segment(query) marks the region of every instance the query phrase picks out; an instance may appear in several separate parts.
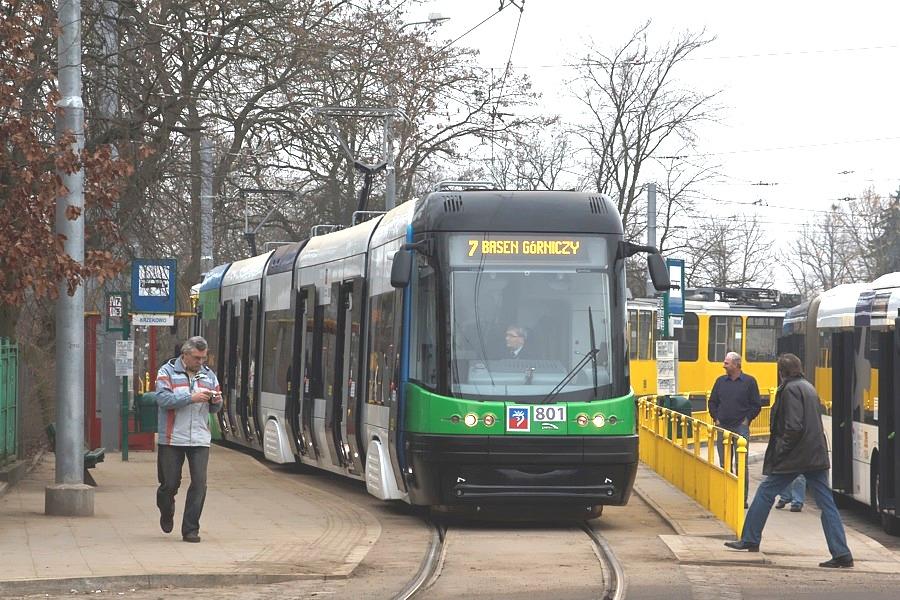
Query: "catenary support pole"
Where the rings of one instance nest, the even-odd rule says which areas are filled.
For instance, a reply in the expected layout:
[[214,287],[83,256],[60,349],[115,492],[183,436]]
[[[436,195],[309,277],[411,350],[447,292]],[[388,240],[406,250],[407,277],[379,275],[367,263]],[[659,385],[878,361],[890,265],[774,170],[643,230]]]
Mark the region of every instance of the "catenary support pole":
[[[647,212],[648,227],[647,230],[647,245],[656,247],[656,183],[649,183],[647,193],[648,197]],[[646,283],[647,296],[651,298],[656,295],[656,290],[647,272]]]
[[[56,308],[56,407],[55,484],[45,489],[45,514],[89,517],[94,514],[94,491],[83,482],[84,449],[84,290],[80,284],[70,296],[67,281],[63,278],[59,283],[59,297]],[[82,98],[81,65],[81,0],[61,0],[59,7],[58,76],[60,96],[57,137],[71,131],[75,137],[70,149],[79,155],[84,145],[84,114]],[[65,236],[64,251],[78,264],[84,263],[84,214],[73,220],[66,218],[69,205],[82,211],[84,204],[84,169],[71,173],[61,170],[57,173],[68,191],[57,199],[56,232]]]
[[201,273],[206,273],[214,266],[213,247],[213,147],[210,138],[202,137],[201,142],[200,158],[201,164],[200,226],[201,240],[200,269]]

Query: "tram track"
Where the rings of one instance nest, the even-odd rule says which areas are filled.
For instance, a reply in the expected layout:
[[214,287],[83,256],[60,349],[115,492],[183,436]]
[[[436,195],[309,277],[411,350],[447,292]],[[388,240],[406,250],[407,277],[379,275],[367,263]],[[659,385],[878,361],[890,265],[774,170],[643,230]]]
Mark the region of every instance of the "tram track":
[[[449,543],[448,536],[451,530],[448,524],[441,521],[429,521],[429,525],[432,529],[432,538],[425,556],[417,572],[406,587],[398,594],[394,596],[394,600],[412,600],[417,598],[432,597],[428,591],[433,589],[440,580],[447,559]],[[590,541],[592,551],[600,566],[602,577],[602,587],[596,595],[591,591],[587,597],[603,600],[624,600],[627,588],[624,570],[604,537],[586,522],[581,522],[577,528],[587,536]],[[452,531],[458,536],[465,537],[465,529],[456,526]],[[502,569],[505,565],[495,564],[491,568]],[[572,527],[561,531],[572,533]],[[529,590],[523,590],[523,594],[527,594]],[[457,536],[457,543],[462,539]]]

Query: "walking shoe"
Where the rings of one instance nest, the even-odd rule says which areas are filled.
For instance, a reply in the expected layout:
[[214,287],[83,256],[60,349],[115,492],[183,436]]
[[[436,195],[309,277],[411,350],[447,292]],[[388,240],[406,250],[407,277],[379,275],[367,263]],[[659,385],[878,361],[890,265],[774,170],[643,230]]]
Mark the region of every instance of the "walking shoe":
[[759,544],[752,544],[745,542],[742,540],[737,540],[735,541],[727,542],[726,541],[724,545],[729,548],[737,550],[746,550],[750,552],[759,552]]
[[197,543],[201,542],[201,537],[195,532],[183,535],[183,541],[193,543]]
[[790,512],[801,512],[802,510],[802,504],[798,505],[791,505],[790,510]]
[[776,510],[777,509],[783,509],[787,504],[787,502],[783,499],[779,498],[775,505]]
[[164,533],[168,533],[172,532],[173,528],[173,519],[174,515],[168,514],[170,515],[162,514],[160,517],[160,525],[161,529]]
[[851,568],[854,566],[854,562],[852,556],[848,554],[844,556],[838,557],[818,564],[820,567],[829,568]]

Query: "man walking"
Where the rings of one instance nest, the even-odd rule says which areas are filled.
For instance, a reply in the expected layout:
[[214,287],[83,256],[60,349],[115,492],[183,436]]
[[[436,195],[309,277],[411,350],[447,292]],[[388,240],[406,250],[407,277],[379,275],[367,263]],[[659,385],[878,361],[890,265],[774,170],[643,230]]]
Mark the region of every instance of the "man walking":
[[[758,386],[755,378],[742,372],[740,355],[734,352],[727,352],[723,364],[725,374],[717,379],[712,389],[708,405],[710,414],[716,426],[738,434],[748,440],[747,449],[749,453],[749,425],[760,412],[761,404]],[[717,440],[717,448],[720,464],[725,467],[723,437],[719,436]],[[736,472],[736,443],[732,443],[732,469]],[[745,472],[745,499],[747,495],[749,483],[749,468]]]
[[828,472],[830,467],[826,440],[820,416],[820,402],[814,387],[804,379],[800,359],[791,353],[778,357],[777,365],[780,384],[770,418],[771,437],[765,454],[763,473],[767,476],[760,484],[747,514],[740,540],[724,543],[728,548],[758,552],[762,535],[775,495],[796,478],[798,474],[803,474],[821,512],[821,522],[831,558],[818,566],[828,568],[853,568],[854,561],[846,540],[846,534],[829,485]]
[[181,529],[183,541],[200,543],[199,524],[207,489],[207,469],[211,436],[209,425],[209,415],[222,409],[222,399],[216,374],[204,364],[208,355],[208,345],[204,338],[196,336],[187,340],[182,347],[180,356],[166,362],[158,371],[156,382],[156,394],[158,406],[158,476],[157,505],[160,511],[160,526],[164,533],[171,533],[174,524],[175,498],[180,485],[185,456],[188,462],[191,481],[187,494]]

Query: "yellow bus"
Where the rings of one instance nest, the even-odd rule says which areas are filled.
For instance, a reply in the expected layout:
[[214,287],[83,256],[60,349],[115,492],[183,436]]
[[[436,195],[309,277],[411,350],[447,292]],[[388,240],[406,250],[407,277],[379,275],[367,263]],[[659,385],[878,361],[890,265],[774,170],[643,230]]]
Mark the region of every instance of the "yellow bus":
[[[798,296],[765,289],[751,288],[698,288],[685,290],[685,311],[682,327],[675,329],[675,338],[678,342],[678,386],[680,391],[699,393],[692,401],[694,410],[706,410],[705,400],[699,401],[700,393],[710,390],[716,379],[725,372],[722,365],[726,352],[733,351],[741,354],[743,370],[757,379],[764,406],[770,403],[770,395],[777,385],[776,365],[777,343],[786,309],[798,303]],[[637,395],[656,394],[656,378],[655,343],[657,336],[658,301],[654,299],[635,299],[628,302],[627,331],[631,372],[631,385]]]

